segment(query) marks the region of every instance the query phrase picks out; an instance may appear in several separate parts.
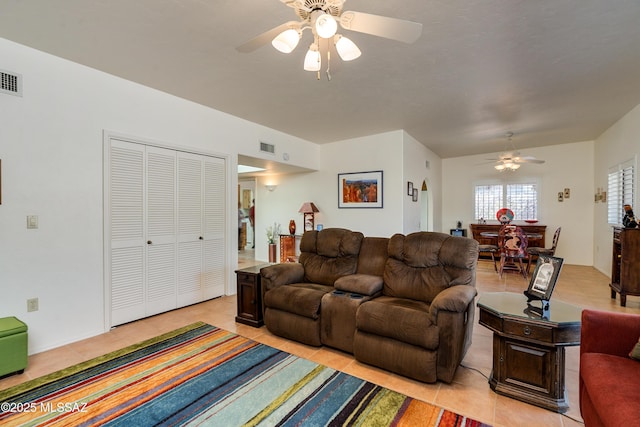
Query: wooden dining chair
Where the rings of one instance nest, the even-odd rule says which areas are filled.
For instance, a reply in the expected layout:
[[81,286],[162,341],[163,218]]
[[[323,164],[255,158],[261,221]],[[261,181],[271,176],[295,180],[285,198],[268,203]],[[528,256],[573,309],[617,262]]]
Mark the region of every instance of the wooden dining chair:
[[501,278],[505,268],[517,270],[526,279],[528,275],[527,269],[525,268],[524,263],[528,256],[527,252],[528,240],[526,235],[521,227],[516,226],[506,225],[501,228],[499,232],[498,241],[500,252],[500,263],[499,274]]
[[535,256],[536,261],[538,256],[543,255],[554,256],[558,242],[560,233],[561,231],[561,227],[559,227],[555,230],[554,234],[551,248],[531,247],[527,248],[528,259],[527,266],[527,275],[530,271],[531,264]]
[[486,244],[482,244],[484,245],[479,245],[479,249],[478,250],[479,254],[484,253],[489,253],[491,257],[494,267],[494,269],[497,273],[498,271],[496,259],[496,256],[499,252],[499,247],[496,245]]

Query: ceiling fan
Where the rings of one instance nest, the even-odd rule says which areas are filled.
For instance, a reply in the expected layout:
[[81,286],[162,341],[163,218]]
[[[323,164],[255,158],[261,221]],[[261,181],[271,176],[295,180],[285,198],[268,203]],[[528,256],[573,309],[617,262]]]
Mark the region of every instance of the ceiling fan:
[[521,164],[526,163],[542,164],[546,162],[531,156],[521,156],[519,152],[515,150],[512,140],[513,134],[511,131],[506,134],[509,144],[514,151],[506,152],[499,155],[498,159],[486,159],[496,162],[494,168],[499,171],[514,171],[520,168]]
[[[304,70],[319,72],[322,64],[321,53],[321,42],[333,41],[335,48],[342,60],[349,61],[358,58],[361,54],[359,48],[349,39],[337,33],[338,23],[343,29],[372,35],[408,43],[413,43],[420,37],[422,30],[422,24],[394,18],[352,11],[343,11],[343,6],[346,0],[279,0],[284,4],[294,9],[300,20],[286,22],[253,38],[236,48],[239,52],[249,53],[271,42],[276,49],[284,53],[289,53],[293,51],[301,39],[303,31],[310,30],[313,35],[313,40],[305,57],[304,64]],[[327,50],[327,63],[330,56],[328,45],[323,50]],[[330,80],[329,70],[327,66],[327,74]]]

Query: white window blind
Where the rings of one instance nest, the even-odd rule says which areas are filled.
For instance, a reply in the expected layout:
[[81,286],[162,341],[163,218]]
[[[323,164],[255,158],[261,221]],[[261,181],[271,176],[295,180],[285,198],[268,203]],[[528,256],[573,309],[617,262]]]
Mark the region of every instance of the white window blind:
[[502,208],[506,208],[511,209],[514,213],[514,218],[518,220],[537,219],[537,212],[538,196],[536,183],[509,183],[505,184],[488,184],[475,186],[475,219],[494,219],[497,211]]
[[535,184],[508,184],[506,187],[506,206],[514,212],[514,218],[522,220],[529,219],[537,219],[537,190]]
[[478,185],[475,189],[475,219],[492,219],[497,211],[503,206],[503,185]]
[[621,224],[624,213],[623,206],[626,204],[633,205],[635,197],[634,180],[635,169],[634,164],[635,160],[630,160],[613,167],[609,170],[608,179],[608,191],[607,195],[608,211],[608,223],[614,225]]

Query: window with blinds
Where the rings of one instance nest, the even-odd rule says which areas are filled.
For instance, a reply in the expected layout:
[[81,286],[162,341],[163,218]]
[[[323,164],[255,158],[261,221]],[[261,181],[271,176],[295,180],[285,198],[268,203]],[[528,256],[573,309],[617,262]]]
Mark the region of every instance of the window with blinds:
[[634,178],[635,172],[635,160],[630,160],[613,167],[609,170],[608,177],[608,191],[607,195],[608,211],[608,223],[612,225],[618,225],[622,223],[622,219],[624,215],[623,205],[628,204],[633,206],[635,198]]
[[475,219],[494,219],[497,211],[502,208],[506,208],[510,209],[514,212],[514,216],[517,220],[538,219],[537,214],[538,196],[536,183],[514,183],[510,184],[501,184],[475,185]]

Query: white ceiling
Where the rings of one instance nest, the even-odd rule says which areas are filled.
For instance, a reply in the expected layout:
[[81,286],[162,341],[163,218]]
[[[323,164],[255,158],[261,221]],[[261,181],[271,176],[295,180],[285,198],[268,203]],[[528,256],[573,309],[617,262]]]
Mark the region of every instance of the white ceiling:
[[[331,62],[332,81],[302,70],[303,57],[312,38],[307,31],[295,52],[285,56],[268,45],[248,54],[238,52],[234,47],[284,22],[297,19],[294,11],[277,0],[6,0],[0,1],[0,37],[32,47],[194,101],[319,144],[398,129],[403,129],[443,158],[504,150],[507,131],[513,131],[516,149],[594,139],[640,102],[640,0],[347,0],[344,9],[412,20],[424,24],[421,39],[410,45],[360,33],[341,31],[357,44],[364,54],[355,61],[343,63],[335,54]],[[0,58],[0,68],[20,73]]]

